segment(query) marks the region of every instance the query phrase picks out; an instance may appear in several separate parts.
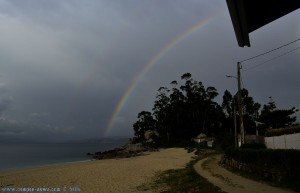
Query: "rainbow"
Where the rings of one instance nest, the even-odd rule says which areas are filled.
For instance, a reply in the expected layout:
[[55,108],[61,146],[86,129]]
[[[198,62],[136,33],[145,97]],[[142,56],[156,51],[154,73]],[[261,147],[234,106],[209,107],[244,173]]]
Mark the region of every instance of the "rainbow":
[[211,21],[214,17],[213,15],[202,20],[184,31],[176,36],[167,43],[152,57],[150,61],[145,64],[140,72],[133,79],[124,93],[119,101],[115,107],[113,112],[109,120],[106,128],[105,129],[105,136],[107,136],[112,128],[115,121],[116,117],[123,107],[137,84],[145,74],[149,71],[150,67],[154,66],[165,54],[179,43],[196,31],[201,28],[202,28]]

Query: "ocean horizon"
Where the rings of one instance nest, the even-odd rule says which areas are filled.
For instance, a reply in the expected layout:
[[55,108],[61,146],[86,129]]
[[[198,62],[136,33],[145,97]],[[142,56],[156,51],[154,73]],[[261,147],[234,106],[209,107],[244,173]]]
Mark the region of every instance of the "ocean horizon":
[[83,161],[88,160],[92,160],[92,157],[87,155],[87,153],[92,153],[109,150],[120,146],[125,144],[128,141],[124,140],[113,141],[109,141],[93,143],[4,143],[0,144],[0,171],[4,171],[24,168],[54,164],[62,163]]

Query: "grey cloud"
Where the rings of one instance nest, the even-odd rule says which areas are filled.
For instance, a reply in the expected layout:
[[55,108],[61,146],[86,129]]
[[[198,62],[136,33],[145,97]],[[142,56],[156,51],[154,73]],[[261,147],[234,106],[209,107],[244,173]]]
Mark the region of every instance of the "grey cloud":
[[[133,80],[140,74],[147,63],[176,37],[202,20],[209,17],[213,18],[207,25],[194,31],[171,48],[140,78],[118,114],[110,134],[115,135],[132,135],[132,123],[136,120],[138,112],[145,110],[151,110],[157,89],[161,86],[168,86],[171,81],[177,79],[185,72],[191,72],[194,78],[202,82],[206,86],[216,86],[221,96],[226,88],[232,92],[236,92],[236,81],[225,78],[226,74],[236,75],[236,61],[250,57],[286,42],[298,34],[299,29],[288,27],[297,24],[299,12],[251,34],[252,47],[243,49],[238,47],[225,1],[167,0],[90,1],[72,0],[33,0],[23,1],[11,0],[0,2],[0,82],[5,82],[7,86],[0,86],[0,108],[4,117],[18,122],[27,133],[27,137],[35,135],[41,137],[46,133],[54,140],[76,137],[102,136],[114,110]],[[299,72],[299,55],[292,55],[284,60],[287,68],[265,67],[259,68],[242,74],[244,84],[254,98],[261,102],[271,95],[278,99],[283,106],[296,105],[299,94],[297,73]],[[280,61],[273,61],[281,66]],[[278,80],[279,75],[285,77]]]
[[1,96],[0,101],[0,113],[1,113],[7,109],[8,109],[9,106],[12,100],[11,98],[5,98],[7,97],[3,98]]
[[8,109],[13,100],[12,96],[9,96],[7,92],[7,87],[5,83],[0,83],[0,117],[1,115],[4,111]]
[[26,133],[26,129],[22,128],[19,123],[15,120],[11,120],[1,117],[0,122],[0,138],[1,140],[1,136],[14,135],[22,135]]
[[51,115],[47,112],[40,112],[42,113],[32,112],[34,113],[29,113],[29,115],[28,116],[33,119],[41,119],[49,117]]

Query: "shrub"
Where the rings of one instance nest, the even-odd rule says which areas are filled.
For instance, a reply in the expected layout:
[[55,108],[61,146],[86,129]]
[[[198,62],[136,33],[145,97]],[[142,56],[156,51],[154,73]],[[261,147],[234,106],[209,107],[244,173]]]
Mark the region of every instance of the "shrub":
[[300,125],[296,125],[292,126],[285,128],[272,129],[268,129],[266,132],[266,136],[268,137],[277,136],[288,134],[300,133]]
[[266,145],[262,143],[246,143],[248,144],[243,144],[242,143],[241,148],[248,149],[266,149]]
[[215,136],[216,140],[216,146],[220,147],[223,151],[224,150],[230,147],[234,147],[235,143],[234,134],[223,132],[225,133],[219,133]]
[[241,163],[247,164],[249,166],[256,169],[258,171],[271,171],[279,173],[285,174],[285,178],[291,180],[300,180],[300,150],[291,150],[293,149],[286,150],[278,149],[274,150],[270,149],[256,149],[234,148],[228,148],[225,152],[225,158],[231,158]]

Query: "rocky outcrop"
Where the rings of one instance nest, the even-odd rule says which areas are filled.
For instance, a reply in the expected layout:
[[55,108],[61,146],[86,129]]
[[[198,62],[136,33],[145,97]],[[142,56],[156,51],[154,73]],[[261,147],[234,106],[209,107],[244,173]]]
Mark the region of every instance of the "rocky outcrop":
[[130,143],[123,146],[110,150],[102,152],[97,152],[93,154],[91,154],[95,160],[96,159],[100,160],[103,159],[107,159],[124,158],[128,158],[143,155],[145,151],[157,151],[156,149],[152,149],[148,148],[145,147],[140,144],[130,144]]

